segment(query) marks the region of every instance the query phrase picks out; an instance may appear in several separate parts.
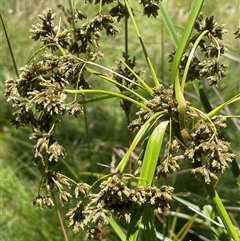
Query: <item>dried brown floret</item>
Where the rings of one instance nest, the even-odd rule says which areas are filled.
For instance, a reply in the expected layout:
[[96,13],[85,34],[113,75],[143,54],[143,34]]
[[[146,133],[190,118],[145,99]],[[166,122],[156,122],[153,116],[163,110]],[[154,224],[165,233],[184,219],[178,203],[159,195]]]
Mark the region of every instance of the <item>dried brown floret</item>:
[[63,203],[68,202],[71,200],[72,196],[69,192],[64,191],[60,191],[59,194],[59,199],[61,204],[65,204]]
[[76,198],[79,197],[80,194],[87,195],[89,188],[90,190],[90,185],[85,183],[79,183],[76,185],[75,192],[75,196]]
[[43,197],[40,195],[38,195],[33,201],[33,205],[41,209],[45,208],[43,207],[46,206],[51,209],[54,205],[54,203],[51,197],[49,196],[43,196]]
[[184,159],[184,156],[182,155],[176,156],[172,156],[172,154],[168,154],[170,155],[165,156],[161,161],[157,168],[157,177],[160,178],[161,176],[166,177],[167,175],[177,171],[180,167],[178,163],[180,160]]
[[125,17],[129,17],[129,15],[126,7],[119,1],[118,0],[118,4],[117,6],[112,8],[109,12],[109,13],[112,17],[116,17],[118,22],[123,18]]
[[66,214],[69,220],[69,226],[72,226],[74,232],[78,232],[80,228],[83,229],[84,229],[85,223],[84,225],[85,216],[83,212],[84,210],[84,204],[83,206],[82,202],[79,202],[76,207],[69,209],[69,210]]
[[237,30],[234,32],[235,38],[235,39],[240,38],[240,25]]
[[157,17],[158,15],[159,6],[158,5],[158,4],[163,1],[157,0],[140,0],[139,3],[140,5],[141,3],[144,7],[143,14],[148,16],[149,18],[152,14],[153,17]]

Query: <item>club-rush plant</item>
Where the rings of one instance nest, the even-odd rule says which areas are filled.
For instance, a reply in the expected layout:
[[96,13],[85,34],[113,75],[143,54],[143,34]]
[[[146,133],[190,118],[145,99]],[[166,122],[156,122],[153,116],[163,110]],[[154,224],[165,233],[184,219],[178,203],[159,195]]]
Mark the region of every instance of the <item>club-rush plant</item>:
[[[143,17],[156,17],[160,14],[177,49],[170,56],[170,74],[168,85],[163,85],[159,80],[140,34],[130,1],[96,0],[94,1],[85,1],[85,4],[98,4],[99,10],[93,17],[89,17],[79,9],[75,9],[71,1],[69,9],[61,4],[57,7],[66,15],[66,21],[62,20],[50,9],[44,10],[39,16],[40,23],[32,26],[31,32],[32,40],[40,42],[39,47],[24,67],[20,68],[20,73],[17,79],[10,78],[6,82],[5,96],[16,110],[13,114],[13,124],[18,128],[31,125],[32,132],[30,138],[34,144],[34,162],[43,173],[33,204],[40,208],[52,208],[56,203],[57,195],[61,204],[68,202],[75,196],[78,200],[77,205],[69,209],[66,215],[69,220],[69,225],[76,232],[82,229],[86,231],[86,239],[100,239],[100,234],[104,225],[110,224],[120,240],[129,240],[149,240],[165,239],[155,227],[154,216],[155,212],[167,212],[174,197],[174,188],[168,185],[159,186],[155,184],[154,179],[162,179],[180,169],[180,163],[189,162],[192,166],[192,173],[205,187],[223,224],[222,230],[216,235],[224,233],[233,240],[239,240],[238,233],[223,205],[214,186],[220,175],[231,165],[236,164],[235,155],[229,151],[229,142],[222,137],[222,129],[227,127],[226,122],[227,117],[220,114],[224,107],[240,100],[240,93],[212,110],[200,81],[206,81],[211,86],[219,86],[222,78],[227,76],[227,65],[221,62],[221,57],[228,49],[223,41],[226,31],[224,25],[217,25],[213,16],[207,17],[200,11],[204,0],[194,1],[188,20],[180,39],[176,33],[174,27],[165,9],[158,0],[153,1],[145,0],[139,2],[143,9]],[[112,99],[120,98],[122,108],[127,118],[129,130],[135,132],[135,136],[124,156],[112,172],[100,177],[93,183],[85,183],[74,180],[64,174],[64,170],[52,170],[52,163],[57,162],[62,158],[68,158],[65,148],[58,140],[58,124],[67,115],[77,118],[84,113],[85,106],[97,101]],[[125,50],[116,67],[109,69],[97,63],[103,56],[99,49],[102,36],[106,35],[114,38],[120,31],[117,23],[125,19],[125,26],[132,24],[142,49],[150,79],[146,81],[141,77],[142,71],[135,71],[137,66],[135,57],[131,58],[128,46],[129,39],[125,38]],[[205,110],[195,107],[185,96],[186,83],[194,86]],[[105,80],[110,85],[117,86],[116,90],[97,89],[92,81],[91,85],[86,81],[89,75]],[[139,159],[129,172],[127,165],[133,152],[138,145],[142,148]],[[132,120],[130,115],[133,105],[137,106],[136,118]],[[126,234],[116,222],[115,218],[126,224]],[[240,37],[239,28],[234,32],[237,42]],[[168,240],[180,240],[169,234]],[[239,168],[234,177],[239,178]],[[74,186],[74,194],[68,189]],[[109,4],[107,14],[104,7]],[[124,33],[127,35],[127,26]]]

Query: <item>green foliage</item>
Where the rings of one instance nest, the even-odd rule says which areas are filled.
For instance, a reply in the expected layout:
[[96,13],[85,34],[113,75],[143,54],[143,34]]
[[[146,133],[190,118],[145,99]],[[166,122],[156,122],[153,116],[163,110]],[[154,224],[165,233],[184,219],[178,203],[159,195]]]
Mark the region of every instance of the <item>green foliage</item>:
[[[225,26],[217,23],[211,12],[204,14],[199,12],[213,3],[193,2],[183,22],[170,14],[176,14],[177,6],[169,10],[172,3],[165,4],[160,1],[139,1],[140,9],[137,3],[129,1],[96,1],[81,3],[69,1],[69,7],[64,3],[45,10],[38,16],[39,22],[31,25],[31,40],[37,42],[35,49],[30,53],[25,65],[16,72],[17,77],[7,77],[4,89],[5,98],[14,107],[12,124],[19,129],[15,131],[8,123],[9,111],[5,106],[2,130],[3,144],[7,151],[3,158],[2,179],[1,188],[5,197],[1,201],[1,207],[6,202],[8,207],[3,215],[4,239],[22,240],[31,226],[34,231],[31,238],[35,240],[73,240],[81,238],[100,240],[165,240],[184,240],[201,235],[210,240],[239,240],[237,214],[232,220],[221,199],[229,199],[225,191],[217,190],[223,180],[230,177],[236,188],[240,174],[237,160],[240,156],[234,150],[238,140],[230,135],[240,126],[236,118],[233,126],[227,119],[240,116],[238,110],[230,108],[240,100],[239,90],[229,85],[225,88],[234,92],[220,94],[222,81],[227,78],[237,84],[237,78],[231,74],[231,66],[235,66],[239,59],[235,54],[237,43],[233,44],[231,55],[227,55],[227,46],[223,41],[226,33]],[[162,19],[161,30],[156,33],[162,36],[161,67],[157,56],[151,56],[151,46],[146,39],[145,30],[155,37],[154,29],[158,19]],[[39,226],[39,211],[32,207],[29,199],[33,199],[32,204],[42,210],[47,228]],[[165,35],[169,36],[172,46],[164,54]],[[10,198],[15,192],[15,188],[22,212]],[[239,39],[239,26],[232,30],[232,41]],[[215,98],[211,98],[212,88],[224,99],[221,103]],[[21,231],[15,228],[23,216],[28,213]],[[20,213],[9,224],[7,220],[13,215],[11,209]],[[228,64],[222,63],[223,56],[228,56],[230,74],[227,75]],[[179,35],[173,22],[184,27]],[[11,54],[13,63],[21,63],[15,54]],[[181,171],[189,174],[185,180],[181,180]],[[12,146],[24,146],[23,152]],[[190,94],[194,89],[197,93],[192,98]],[[28,133],[30,141],[23,141]],[[232,172],[223,173],[230,166]],[[5,160],[16,160],[13,165]],[[115,53],[108,47],[114,45]],[[56,215],[48,218],[50,212]],[[188,210],[195,212],[192,217]],[[117,67],[112,66],[117,59]],[[232,207],[238,203],[235,199]],[[137,46],[134,39],[140,42]],[[229,150],[230,142],[233,149]],[[10,149],[15,151],[10,155]],[[193,185],[190,191],[190,181]]]

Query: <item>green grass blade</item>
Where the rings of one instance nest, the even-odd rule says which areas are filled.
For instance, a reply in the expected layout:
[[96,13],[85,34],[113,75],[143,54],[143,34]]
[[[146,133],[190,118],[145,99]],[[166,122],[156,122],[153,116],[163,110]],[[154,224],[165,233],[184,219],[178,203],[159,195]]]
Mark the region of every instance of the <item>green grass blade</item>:
[[148,141],[143,161],[139,180],[138,185],[142,185],[151,184],[153,180],[156,167],[158,159],[166,129],[168,125],[169,121],[165,121],[163,122],[162,122],[155,128]]
[[5,25],[4,21],[0,12],[0,18],[3,28],[6,39],[7,40],[8,48],[10,52],[10,54],[14,68],[17,78],[19,77],[18,69],[17,66],[15,58],[13,52],[11,45],[10,40],[8,36],[8,35]]
[[177,47],[179,43],[179,37],[178,37],[173,24],[166,11],[163,5],[164,4],[160,4],[159,6],[162,17],[166,27],[167,27],[169,33],[173,41],[175,46]]
[[[113,70],[99,64],[92,62],[88,61],[84,63],[89,64],[97,67],[107,71],[113,74],[113,75],[117,75],[117,76],[122,78],[131,83],[137,85],[142,88],[145,84],[146,90],[152,89],[143,81],[144,80],[140,81],[140,83],[144,85],[143,86],[142,86],[128,78],[120,74]],[[90,73],[93,73],[91,72],[92,70],[94,74],[94,70],[93,70],[88,67],[86,67],[86,70],[89,70]],[[121,60],[122,63],[126,66],[127,66],[125,62]],[[139,78],[140,77],[136,75],[136,74],[135,72],[135,76]],[[82,61],[81,58],[80,61]],[[98,72],[97,72],[97,73],[101,74]],[[134,74],[134,71],[133,72]]]
[[[84,100],[79,100],[78,103],[83,104],[91,103],[100,101],[109,99],[116,98],[116,96],[110,95],[103,95],[99,96],[90,98],[84,98]],[[145,93],[145,90],[141,89],[136,89],[133,91],[139,94],[144,93]],[[127,96],[131,95],[130,94],[130,92],[128,91],[122,91],[121,94]]]
[[142,218],[144,210],[144,205],[141,205],[136,211],[132,217],[130,222],[126,241],[137,241],[138,239],[139,228],[141,224],[142,220]]
[[220,105],[212,110],[212,111],[207,114],[209,118],[211,118],[218,114],[224,107],[230,104],[240,100],[240,94],[238,94],[229,100]]
[[155,86],[159,86],[160,84],[159,82],[156,74],[151,61],[149,57],[146,49],[142,39],[133,14],[128,0],[125,0],[125,5],[127,9],[131,20],[133,24],[135,30],[139,39],[143,52],[144,55],[149,69],[153,79]]
[[186,128],[186,102],[183,95],[183,91],[180,85],[179,74],[179,67],[182,56],[184,53],[186,49],[189,42],[194,25],[202,6],[204,0],[200,0],[194,2],[193,8],[191,12],[186,25],[184,29],[184,31],[177,48],[171,67],[170,75],[170,79],[169,82],[174,85],[175,92],[176,98],[178,102],[179,120],[180,129],[183,140],[187,144],[190,138],[190,137]]
[[145,240],[150,241],[155,241],[157,240],[156,233],[155,223],[154,221],[155,219],[154,214],[154,210],[153,210],[147,205],[145,205],[142,219],[142,223],[144,227],[144,234]]
[[[148,184],[151,184],[153,180],[156,167],[160,151],[162,146],[163,140],[169,121],[164,121],[159,124],[154,130],[149,138],[144,156],[140,176],[138,183],[138,186],[144,186]],[[133,217],[130,224],[127,237],[127,241],[136,241],[137,239],[140,225],[144,215],[144,224],[147,225],[149,234],[151,238],[150,240],[156,240],[156,234],[153,222],[148,214],[145,213],[147,209],[142,205]]]
[[145,86],[146,92],[147,90],[149,94],[153,94],[153,91],[151,87],[147,85],[147,83],[134,72],[133,69],[131,69],[122,59],[121,61],[124,65],[137,79],[142,85],[144,88]]
[[211,105],[206,94],[200,81],[196,79],[192,82],[194,87],[194,88],[197,95],[200,99],[201,103],[203,107],[206,112],[210,112],[212,109]]
[[211,199],[216,208],[221,219],[229,235],[234,241],[238,241],[240,240],[233,224],[222,202],[217,192],[212,185],[205,184],[205,188],[206,188]]
[[186,26],[184,27],[184,31],[177,48],[176,53],[174,57],[173,62],[171,67],[170,76],[170,83],[173,84],[174,84],[177,78],[179,66],[182,56],[184,53],[188,44],[192,31],[194,25],[200,11],[203,4],[204,0],[197,0],[199,1],[194,1],[194,3],[193,8],[188,19]]
[[115,170],[115,172],[119,171],[122,172],[126,165],[132,152],[135,148],[142,138],[150,128],[151,126],[151,122],[153,121],[163,114],[162,112],[157,112],[159,113],[155,113],[148,121],[147,120],[138,132],[129,148],[125,155],[122,159],[118,165]]
[[185,84],[187,80],[187,76],[189,69],[191,63],[194,56],[194,54],[197,48],[199,43],[202,39],[208,32],[208,30],[206,30],[202,32],[197,39],[193,45],[193,46],[189,54],[189,55],[184,71],[182,78],[181,85],[182,91],[184,88]]
[[120,227],[113,218],[108,218],[109,223],[117,236],[118,236],[121,241],[125,241],[126,240],[126,236]]
[[110,95],[121,98],[121,99],[125,99],[142,108],[149,111],[151,110],[142,103],[134,99],[124,95],[122,93],[118,93],[113,91],[104,90],[94,89],[89,89],[75,90],[65,89],[66,94],[67,93],[76,94],[101,94]]
[[[147,101],[146,100],[143,96],[138,94],[138,93],[131,89],[121,84],[109,77],[103,74],[88,67],[86,67],[87,72],[88,72],[101,78],[106,80],[111,83],[116,84],[114,85],[118,86],[127,91],[131,94],[135,96],[141,100],[143,101]],[[135,85],[139,86],[140,88],[144,88],[143,87],[136,83],[130,80],[128,81],[132,83]],[[127,79],[127,78],[123,76],[119,76],[122,78]],[[117,74],[116,72],[115,74]]]

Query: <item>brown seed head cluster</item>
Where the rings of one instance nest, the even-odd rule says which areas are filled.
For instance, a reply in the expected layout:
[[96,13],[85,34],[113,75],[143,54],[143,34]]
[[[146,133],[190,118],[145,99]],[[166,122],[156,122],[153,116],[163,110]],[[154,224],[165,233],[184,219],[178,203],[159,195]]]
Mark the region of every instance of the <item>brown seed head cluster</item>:
[[163,211],[169,208],[169,202],[172,199],[171,194],[173,192],[173,188],[168,186],[163,186],[159,188],[154,186],[144,186],[131,189],[127,187],[127,184],[122,181],[118,176],[113,176],[106,180],[101,183],[100,188],[100,192],[91,194],[90,193],[88,197],[90,201],[85,206],[81,200],[76,206],[68,211],[67,215],[69,219],[69,225],[72,226],[74,231],[79,231],[79,229],[86,229],[91,223],[98,231],[102,224],[107,224],[108,222],[107,218],[113,215],[112,213],[119,219],[125,222],[125,223],[129,223],[132,215],[137,209],[140,205],[145,204],[149,205],[152,209],[158,209],[159,211]]
[[[197,19],[194,28],[199,32],[190,39],[190,43],[194,44],[201,34],[205,31],[206,33],[199,43],[197,49],[200,49],[200,52],[204,53],[204,58],[208,60],[201,61],[200,58],[194,55],[191,61],[188,71],[187,77],[187,81],[191,81],[195,79],[205,80],[211,85],[218,86],[220,82],[223,78],[227,76],[226,72],[228,65],[219,62],[219,57],[227,51],[227,45],[218,41],[223,39],[223,35],[227,32],[224,25],[218,25],[214,20],[214,16],[208,18],[202,13],[200,13]],[[180,75],[183,75],[187,62],[189,58],[189,52],[186,52],[182,57],[179,69]],[[175,53],[173,52],[170,56],[170,62],[172,62]]]
[[178,105],[177,101],[174,97],[173,92],[173,88],[171,85],[168,89],[164,88],[162,85],[159,87],[154,89],[154,91],[153,98],[146,103],[144,104],[152,111],[146,111],[148,110],[141,109],[137,112],[138,118],[134,120],[130,123],[129,128],[134,131],[138,131],[143,124],[155,113],[159,112],[163,112],[163,114],[161,118],[161,120],[169,120],[170,118],[174,121],[178,121],[178,114],[177,105]]
[[212,119],[213,123],[200,121],[192,130],[190,135],[192,139],[191,144],[185,152],[186,157],[192,162],[195,167],[192,171],[196,178],[204,181],[205,183],[210,184],[212,179],[218,179],[218,174],[224,172],[224,171],[232,161],[235,155],[228,152],[229,143],[222,139],[218,138],[218,131],[220,127],[224,127],[226,126],[224,117],[218,116]]

